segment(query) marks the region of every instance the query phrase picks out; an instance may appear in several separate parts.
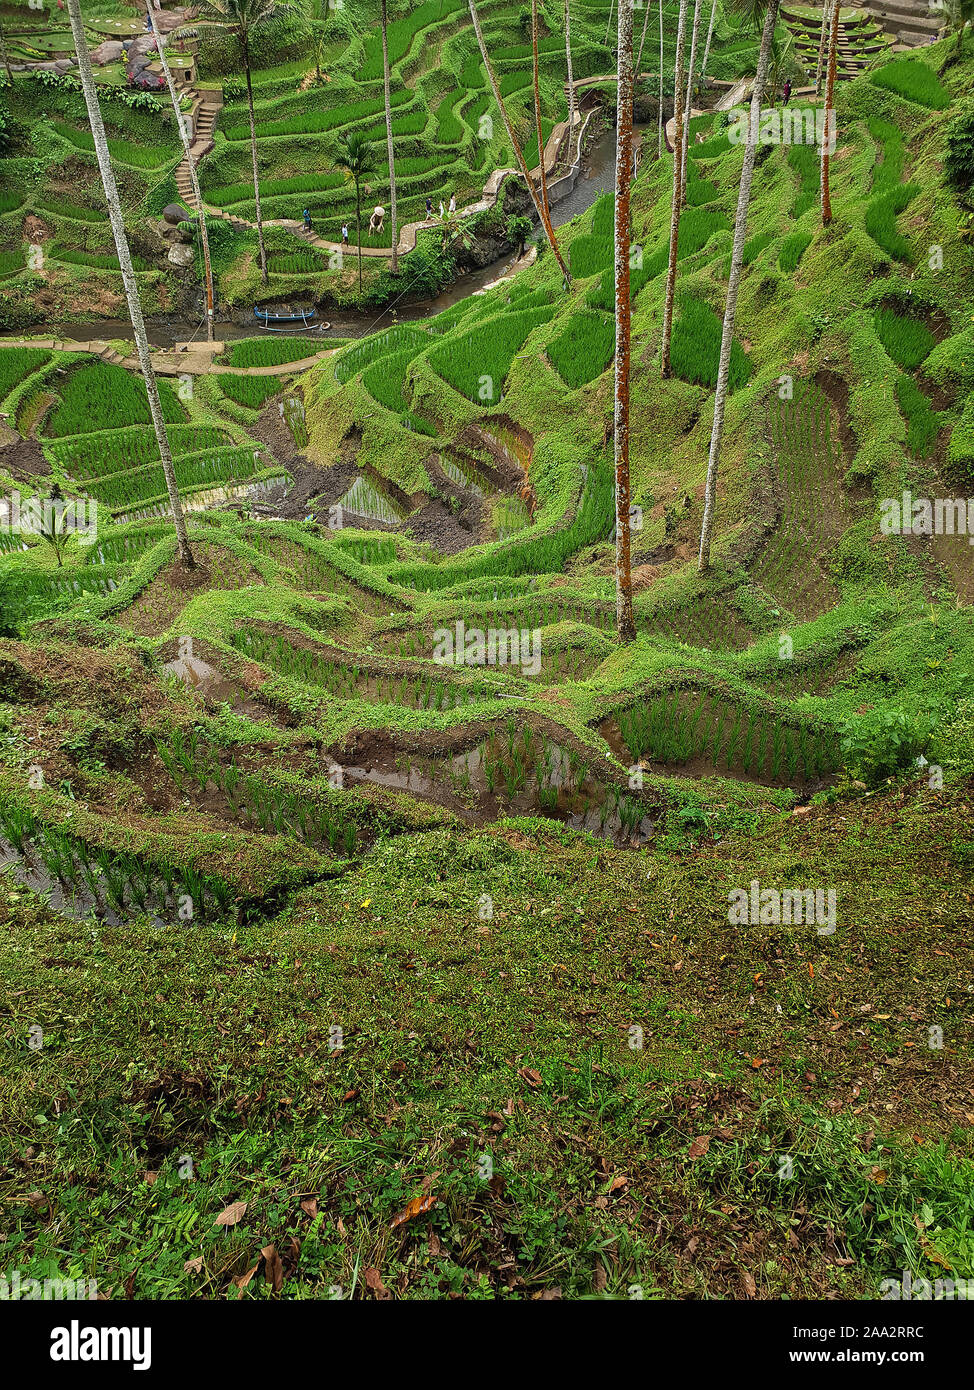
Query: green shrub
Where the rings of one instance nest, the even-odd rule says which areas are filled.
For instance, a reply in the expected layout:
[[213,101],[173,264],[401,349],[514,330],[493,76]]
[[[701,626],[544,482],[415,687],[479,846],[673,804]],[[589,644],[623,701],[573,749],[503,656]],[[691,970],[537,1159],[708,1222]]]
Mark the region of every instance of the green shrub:
[[955,192],[965,198],[974,188],[974,101],[969,100],[954,117],[947,129],[943,169],[946,181]]
[[964,479],[965,483],[974,483],[974,396],[970,396],[966,402],[962,416],[953,429],[947,451],[947,464],[951,471]]
[[901,709],[888,710],[874,709],[843,724],[840,730],[840,744],[845,766],[850,775],[872,786],[899,774],[913,763],[922,750],[932,730],[929,720],[919,716],[909,716]]

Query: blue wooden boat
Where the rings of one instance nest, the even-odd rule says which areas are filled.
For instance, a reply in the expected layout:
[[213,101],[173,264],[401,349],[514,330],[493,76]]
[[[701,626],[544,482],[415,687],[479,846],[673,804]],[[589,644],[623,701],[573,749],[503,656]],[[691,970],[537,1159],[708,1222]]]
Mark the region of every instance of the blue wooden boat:
[[316,323],[317,311],[314,307],[306,307],[285,305],[270,308],[254,307],[254,315],[266,331],[277,331],[286,332],[293,331],[294,325],[300,325],[306,328],[312,328],[322,332],[327,331],[331,326],[329,322]]

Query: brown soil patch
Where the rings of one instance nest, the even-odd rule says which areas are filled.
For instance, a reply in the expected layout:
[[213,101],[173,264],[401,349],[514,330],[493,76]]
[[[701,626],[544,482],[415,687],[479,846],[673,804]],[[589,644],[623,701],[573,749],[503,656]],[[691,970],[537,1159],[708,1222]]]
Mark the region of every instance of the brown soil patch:
[[21,439],[0,450],[0,471],[6,471],[15,481],[25,481],[50,475],[51,467],[39,443],[34,440]]

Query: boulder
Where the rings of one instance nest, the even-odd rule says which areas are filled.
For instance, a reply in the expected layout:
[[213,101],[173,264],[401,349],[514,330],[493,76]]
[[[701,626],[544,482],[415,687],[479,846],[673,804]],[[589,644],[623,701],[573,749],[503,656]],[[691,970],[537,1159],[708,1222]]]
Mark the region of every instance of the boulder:
[[174,226],[179,223],[191,220],[189,215],[186,209],[180,205],[172,203],[165,207],[163,211],[163,218],[170,226]]
[[157,48],[155,34],[146,33],[133,38],[128,47],[128,55],[130,60],[136,55],[142,55],[155,52]]
[[157,12],[154,17],[157,30],[162,34],[167,34],[185,24],[190,16],[190,11],[187,7],[174,10],[171,14]]
[[195,254],[193,246],[181,243],[177,243],[170,247],[167,258],[172,265],[181,268],[185,268],[193,265]]
[[115,39],[103,42],[91,51],[89,55],[92,63],[98,66],[102,66],[116,62],[121,61],[125,50],[123,44]]

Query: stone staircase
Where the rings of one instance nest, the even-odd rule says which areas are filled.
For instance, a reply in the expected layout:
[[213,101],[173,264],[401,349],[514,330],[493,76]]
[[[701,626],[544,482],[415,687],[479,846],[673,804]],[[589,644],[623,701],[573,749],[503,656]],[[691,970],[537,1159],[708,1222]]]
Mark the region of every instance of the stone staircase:
[[928,0],[865,0],[866,7],[870,14],[896,42],[907,47],[919,47],[935,41],[939,31],[945,22],[944,10],[936,11],[931,9]]
[[[878,58],[891,51],[893,41],[876,20],[865,8],[842,8],[840,12],[837,48],[837,75],[839,79],[851,79],[866,71]],[[782,16],[793,36],[796,56],[813,83],[817,67],[824,10],[812,7],[784,5],[781,12]]]
[[[213,148],[215,124],[223,104],[222,90],[206,90],[197,96],[193,104],[190,115],[193,134],[191,145],[191,154],[196,165]],[[193,192],[191,176],[185,157],[177,167],[174,176],[180,200],[190,211],[198,211]],[[221,212],[219,215],[239,226],[249,225]]]

